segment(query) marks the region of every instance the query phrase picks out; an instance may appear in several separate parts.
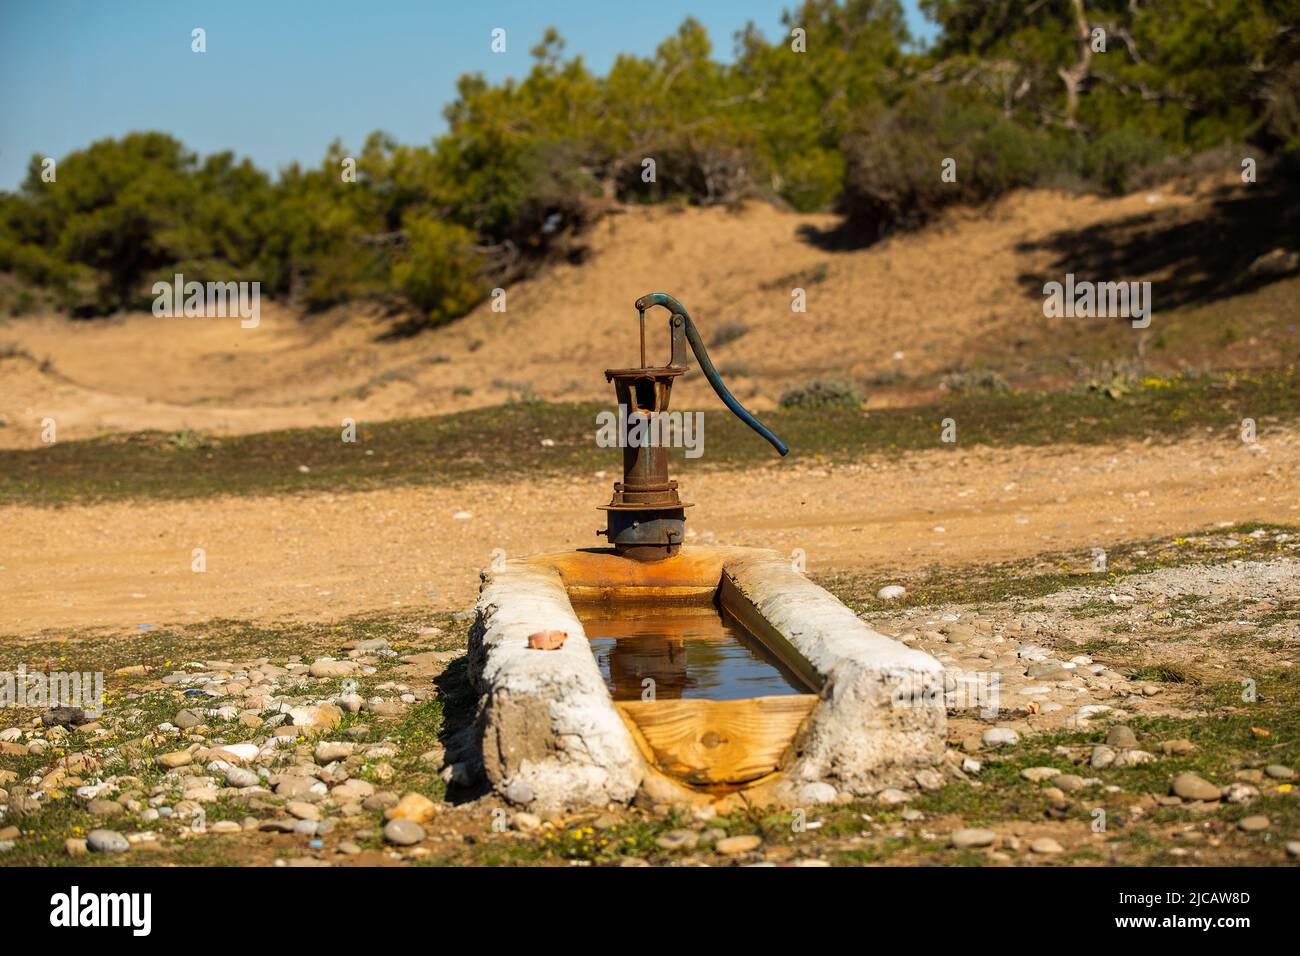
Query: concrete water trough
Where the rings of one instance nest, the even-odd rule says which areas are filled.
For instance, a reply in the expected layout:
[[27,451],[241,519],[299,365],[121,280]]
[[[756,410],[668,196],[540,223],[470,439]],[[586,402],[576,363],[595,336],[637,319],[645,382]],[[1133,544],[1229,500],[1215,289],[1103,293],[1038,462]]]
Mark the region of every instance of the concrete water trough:
[[[800,806],[911,786],[917,773],[940,762],[944,751],[944,674],[937,660],[875,632],[777,552],[753,548],[684,546],[686,507],[668,471],[667,450],[653,440],[623,443],[623,474],[605,511],[610,548],[512,560],[485,573],[468,650],[470,670],[480,697],[475,729],[482,769],[491,787],[515,804],[551,810],[641,801],[653,805],[737,801]],[[663,292],[636,300],[641,329],[640,366],[607,370],[624,416],[631,413],[651,425],[668,413],[672,384],[689,369],[688,348],[722,402],[784,457],[789,447],[737,402],[713,367],[698,330],[680,302]],[[670,361],[661,367],[646,365],[645,310],[654,305],[669,310]]]
[[[718,802],[743,796],[753,803],[799,806],[912,786],[916,772],[942,761],[945,725],[942,666],[932,658],[872,630],[834,597],[792,568],[791,560],[771,550],[729,547],[690,547],[662,561],[643,563],[602,549],[511,560],[485,573],[470,638],[469,665],[480,698],[476,728],[484,772],[491,787],[513,803],[538,809],[602,806],[639,800],[651,804]],[[730,668],[714,646],[692,653],[692,625],[706,620],[710,608],[723,615],[750,658]],[[639,653],[597,655],[620,617],[636,622],[644,639]],[[529,635],[548,630],[565,632],[568,639],[555,651],[529,648]],[[761,691],[757,696],[736,696],[748,681]]]

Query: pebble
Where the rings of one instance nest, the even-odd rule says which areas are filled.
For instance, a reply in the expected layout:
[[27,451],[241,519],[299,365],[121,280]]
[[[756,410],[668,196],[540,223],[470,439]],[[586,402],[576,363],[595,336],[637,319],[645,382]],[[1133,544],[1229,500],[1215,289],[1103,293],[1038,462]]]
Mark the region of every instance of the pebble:
[[741,835],[721,839],[716,842],[714,848],[716,852],[725,855],[737,855],[749,852],[759,847],[762,842],[761,836],[753,835]]
[[294,726],[306,732],[318,733],[333,729],[340,722],[342,715],[340,708],[330,704],[319,704],[319,705],[291,708],[289,714]]
[[1092,718],[1110,712],[1113,708],[1107,705],[1095,704],[1084,705],[1077,709],[1072,719],[1072,723],[1076,725],[1085,724]]
[[521,811],[514,814],[512,819],[515,828],[522,832],[529,832],[534,831],[540,828],[542,824],[541,820],[537,815],[530,813]]
[[797,791],[797,798],[802,805],[832,803],[837,799],[837,792],[833,786],[823,781],[814,781],[803,784]]
[[674,829],[661,834],[655,841],[655,845],[661,849],[668,851],[687,850],[694,849],[699,841],[699,835],[692,830]]
[[1045,837],[1034,839],[1030,844],[1030,851],[1033,853],[1047,855],[1063,853],[1064,849],[1058,841],[1049,837]]
[[236,788],[245,789],[257,786],[260,780],[257,774],[249,770],[239,767],[230,767],[226,772],[225,779],[228,786]]
[[[506,787],[504,795],[509,802],[522,806],[531,803],[535,796],[533,787],[526,780],[515,779]],[[437,762],[440,768],[443,761],[441,757]]]
[[126,853],[130,847],[128,840],[122,834],[115,831],[103,829],[91,830],[86,839],[86,846],[91,852],[108,853]]
[[1014,729],[995,727],[984,731],[981,738],[983,745],[989,747],[1016,746],[1020,741],[1020,736]]
[[895,600],[903,598],[907,593],[905,587],[898,585],[888,585],[879,589],[876,595],[877,599],[882,600]]
[[1194,752],[1195,746],[1190,740],[1183,738],[1163,741],[1160,745],[1161,752],[1167,755],[1186,755]]
[[1052,767],[1031,767],[1022,769],[1020,776],[1024,779],[1033,782],[1041,782],[1045,780],[1051,780],[1061,775],[1061,771]]
[[103,817],[108,817],[120,814],[124,808],[116,802],[102,799],[96,799],[90,801],[87,806],[87,810],[92,816]]
[[1057,682],[1071,680],[1076,674],[1075,669],[1065,667],[1059,662],[1051,660],[1032,664],[1027,668],[1026,675],[1030,679]]
[[426,838],[426,831],[416,822],[404,819],[394,819],[385,824],[383,832],[384,838],[390,843],[400,846],[409,846],[420,842]]
[[285,809],[289,814],[302,821],[318,821],[322,818],[320,812],[317,807],[310,803],[302,801],[290,801],[285,804]]
[[1143,750],[1134,749],[1119,752],[1116,756],[1113,765],[1116,769],[1137,766],[1156,760],[1155,755]]
[[977,848],[991,846],[997,839],[997,834],[991,830],[975,828],[967,828],[954,831],[950,838],[951,846],[958,849]]
[[1295,776],[1295,772],[1290,768],[1283,765],[1275,764],[1266,767],[1264,772],[1270,778],[1282,780],[1290,780]]
[[160,766],[170,769],[174,769],[192,764],[193,756],[189,750],[180,751],[163,754],[157,757],[155,762]]
[[331,797],[340,802],[349,802],[366,799],[375,794],[375,786],[367,781],[355,778],[351,778],[340,784],[331,791]]
[[1221,797],[1221,790],[1194,773],[1181,773],[1174,777],[1171,786],[1173,794],[1187,800],[1218,801]]
[[[915,781],[920,788],[928,792],[935,792],[942,789],[944,782],[942,774],[938,771],[932,768],[927,768],[917,772],[914,776]],[[977,766],[974,772],[978,772]]]
[[1231,804],[1244,804],[1259,796],[1259,789],[1250,784],[1237,781],[1230,784],[1223,788],[1222,796],[1225,801]]
[[1088,785],[1084,778],[1074,774],[1059,774],[1052,780],[1053,786],[1066,793],[1076,792],[1085,789]]
[[1286,853],[1293,858],[1300,858],[1300,841],[1288,841],[1285,847]]
[[345,759],[353,754],[354,744],[347,742],[333,742],[321,741],[315,749],[315,759],[322,765]]
[[280,779],[275,785],[275,793],[283,799],[311,799],[310,794],[317,788],[324,789],[324,785],[310,777],[300,776],[293,776]]
[[974,628],[967,624],[961,623],[951,623],[940,629],[950,644],[964,644],[969,643],[975,638],[977,633]]
[[888,788],[878,793],[876,799],[880,802],[887,805],[894,805],[907,802],[911,799],[910,795],[904,791],[894,788]]
[[240,743],[238,744],[224,745],[212,751],[212,756],[218,759],[224,759],[237,762],[245,763],[257,758],[260,749],[253,743]]
[[323,658],[314,662],[310,667],[308,672],[311,677],[320,678],[340,678],[352,675],[356,670],[356,664],[349,661],[339,661],[327,658]]
[[[717,808],[711,804],[698,804],[692,806],[690,810],[691,819],[698,823],[708,823],[717,817]],[[598,829],[607,829],[617,824],[617,818],[609,815],[603,815],[592,824]],[[603,826],[601,821],[607,821]]]
[[375,793],[364,800],[363,805],[365,809],[372,812],[381,811],[385,811],[394,806],[400,801],[394,793],[380,791]]
[[418,823],[426,822],[436,814],[438,809],[435,803],[423,795],[415,792],[406,793],[393,807],[385,811],[385,817],[390,820],[403,819]]
[[189,709],[183,709],[177,713],[172,722],[176,726],[184,730],[190,729],[203,723],[203,719],[200,715]]
[[1238,824],[1238,828],[1246,832],[1257,832],[1265,830],[1270,826],[1270,821],[1268,817],[1263,815],[1252,815],[1241,819]]
[[1116,750],[1131,750],[1138,748],[1138,740],[1132,729],[1126,726],[1120,725],[1111,727],[1107,734],[1106,744]]

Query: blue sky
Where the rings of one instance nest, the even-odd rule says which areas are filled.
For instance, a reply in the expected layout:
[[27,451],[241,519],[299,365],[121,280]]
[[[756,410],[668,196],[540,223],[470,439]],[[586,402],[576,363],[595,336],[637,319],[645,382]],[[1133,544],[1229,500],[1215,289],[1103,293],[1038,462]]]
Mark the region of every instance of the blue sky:
[[[790,0],[660,0],[645,3],[583,0],[449,2],[433,0],[0,0],[0,190],[16,188],[33,153],[59,157],[96,139],[148,128],[170,132],[199,154],[231,149],[273,172],[294,160],[313,166],[336,136],[353,149],[374,129],[385,129],[403,142],[426,143],[445,128],[442,113],[462,72],[483,72],[491,81],[526,74],[531,62],[528,53],[548,24],[558,26],[567,43],[566,54],[580,53],[592,68],[602,73],[620,52],[649,53],[690,14],[706,25],[719,57],[730,59],[733,34],[751,19],[769,38],[778,35],[782,10],[795,4]],[[931,37],[934,28],[917,14],[916,0],[904,0],[914,34]],[[488,44],[493,27],[506,28],[508,52],[493,55]],[[195,26],[207,30],[207,53],[192,54],[189,39]]]

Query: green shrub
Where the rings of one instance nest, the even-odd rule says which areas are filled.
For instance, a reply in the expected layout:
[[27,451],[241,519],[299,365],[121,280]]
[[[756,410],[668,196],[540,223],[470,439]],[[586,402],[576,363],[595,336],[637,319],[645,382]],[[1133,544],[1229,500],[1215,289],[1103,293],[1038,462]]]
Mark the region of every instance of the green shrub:
[[[1033,185],[1050,167],[1054,152],[1046,135],[1019,127],[996,110],[964,93],[931,86],[913,88],[891,109],[865,117],[844,139],[845,177],[839,206],[856,228],[878,237],[895,228],[917,227],[931,220],[942,208],[957,203],[983,202],[1018,187]],[[954,159],[956,182],[945,182],[941,175],[944,159]]]
[[942,379],[942,385],[948,389],[960,393],[982,392],[1003,393],[1010,391],[1010,386],[1003,376],[991,369],[958,369],[946,373]]
[[817,408],[840,407],[858,407],[866,401],[866,397],[851,383],[838,380],[816,380],[787,391],[781,395],[779,403],[782,408]]
[[411,304],[422,312],[428,325],[440,325],[465,313],[483,298],[482,259],[475,250],[473,233],[461,226],[429,218],[421,218],[407,223],[407,244],[402,256],[392,267],[392,283]]
[[1159,162],[1167,153],[1166,147],[1157,139],[1137,129],[1121,128],[1103,133],[1095,138],[1086,140],[1082,150],[1082,173],[1089,180],[1108,193],[1119,195],[1134,189],[1135,178],[1149,167]]

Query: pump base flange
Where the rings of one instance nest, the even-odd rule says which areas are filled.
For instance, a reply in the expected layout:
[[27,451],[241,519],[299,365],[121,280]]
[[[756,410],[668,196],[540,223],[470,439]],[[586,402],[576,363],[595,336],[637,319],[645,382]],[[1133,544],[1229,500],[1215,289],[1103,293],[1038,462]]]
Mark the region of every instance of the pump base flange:
[[608,528],[603,532],[620,556],[639,561],[652,561],[665,559],[678,553],[684,540],[685,528],[684,507],[666,509],[608,510]]

